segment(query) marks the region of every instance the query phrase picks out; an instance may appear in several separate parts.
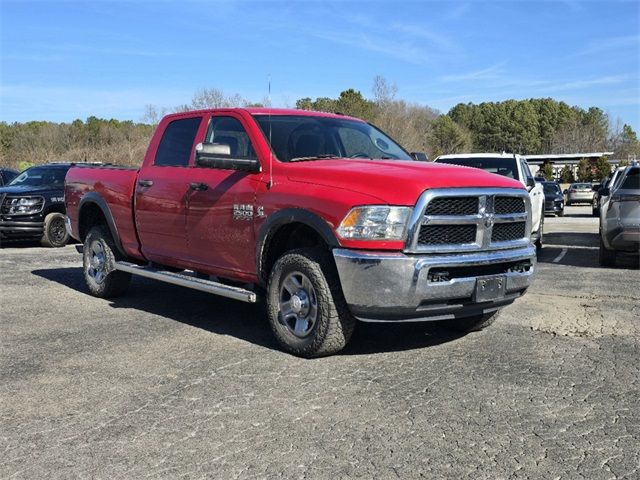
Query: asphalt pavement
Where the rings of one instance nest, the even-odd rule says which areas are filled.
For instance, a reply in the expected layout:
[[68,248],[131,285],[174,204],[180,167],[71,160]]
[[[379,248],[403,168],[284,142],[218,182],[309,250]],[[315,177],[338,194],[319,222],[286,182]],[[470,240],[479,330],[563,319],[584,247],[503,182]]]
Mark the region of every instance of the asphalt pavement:
[[432,325],[360,325],[346,351],[332,357],[304,361],[279,351],[260,308],[136,277],[127,296],[109,301],[90,297],[82,280],[81,259],[73,246],[47,250],[27,243],[4,245],[0,252],[0,478],[422,478],[564,478],[613,479],[640,478],[640,274],[637,257],[622,257],[616,268],[602,268],[597,265],[598,226],[588,207],[567,207],[565,218],[545,218],[545,247],[539,258],[537,280],[526,296],[504,310],[494,325],[482,332],[457,337]]

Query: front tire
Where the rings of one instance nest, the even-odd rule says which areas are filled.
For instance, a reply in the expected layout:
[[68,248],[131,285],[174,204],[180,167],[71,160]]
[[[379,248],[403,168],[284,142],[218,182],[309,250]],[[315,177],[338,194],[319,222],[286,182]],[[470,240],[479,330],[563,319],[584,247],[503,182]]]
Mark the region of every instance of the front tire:
[[120,256],[116,248],[110,232],[105,226],[100,225],[92,228],[86,236],[83,251],[83,268],[85,280],[90,292],[94,296],[102,298],[111,298],[123,295],[128,289],[132,274],[115,270],[115,262]]
[[499,310],[491,313],[450,320],[441,322],[446,329],[460,333],[468,333],[485,329],[495,322],[499,314]]
[[65,246],[69,240],[69,233],[66,231],[64,215],[60,213],[54,212],[55,213],[50,213],[45,217],[43,235],[40,242],[42,246],[46,247],[59,248]]
[[320,249],[301,249],[286,253],[277,260],[271,271],[267,292],[267,309],[270,325],[275,336],[283,348],[294,355],[309,358],[334,354],[343,349],[348,342],[354,330],[356,321],[349,311],[341,289],[336,268],[327,252]]

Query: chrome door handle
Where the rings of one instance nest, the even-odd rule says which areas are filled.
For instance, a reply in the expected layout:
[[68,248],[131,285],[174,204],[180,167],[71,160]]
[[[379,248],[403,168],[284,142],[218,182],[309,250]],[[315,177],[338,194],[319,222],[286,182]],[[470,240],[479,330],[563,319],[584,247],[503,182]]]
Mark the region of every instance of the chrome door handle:
[[149,180],[138,180],[138,185],[142,187],[150,187],[153,185],[153,181]]

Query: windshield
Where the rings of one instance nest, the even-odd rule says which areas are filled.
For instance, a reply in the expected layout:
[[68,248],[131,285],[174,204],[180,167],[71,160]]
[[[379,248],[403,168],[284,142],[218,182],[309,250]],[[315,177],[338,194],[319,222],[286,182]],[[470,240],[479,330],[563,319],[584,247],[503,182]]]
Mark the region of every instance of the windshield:
[[33,167],[24,171],[10,182],[8,186],[27,186],[38,187],[49,186],[62,188],[68,168],[64,168],[56,167],[52,168],[42,167]]
[[560,194],[561,192],[559,185],[555,184],[545,183],[543,185],[544,193],[553,195],[554,194]]
[[488,158],[461,157],[456,158],[441,158],[436,161],[439,163],[444,163],[456,165],[465,166],[482,169],[490,173],[496,174],[517,180],[519,180],[519,177],[516,164],[515,159],[496,158],[486,157]]
[[394,141],[379,130],[366,123],[347,119],[313,116],[291,115],[256,115],[254,117],[261,128],[266,138],[271,140],[271,146],[277,158],[283,162],[310,160],[321,158],[353,158],[413,160],[411,156]]

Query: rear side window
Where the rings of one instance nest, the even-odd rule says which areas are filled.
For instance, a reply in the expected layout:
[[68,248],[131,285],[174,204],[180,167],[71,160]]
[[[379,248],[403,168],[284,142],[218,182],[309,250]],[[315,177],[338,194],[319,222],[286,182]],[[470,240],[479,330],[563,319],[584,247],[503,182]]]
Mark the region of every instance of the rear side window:
[[192,117],[183,119],[175,120],[169,123],[164,132],[157,151],[154,164],[160,166],[187,166],[189,163],[189,159],[195,139],[196,134],[201,123],[202,117]]
[[640,189],[640,169],[637,168],[629,170],[629,171],[626,177],[622,183],[619,189],[636,189],[634,190]]

